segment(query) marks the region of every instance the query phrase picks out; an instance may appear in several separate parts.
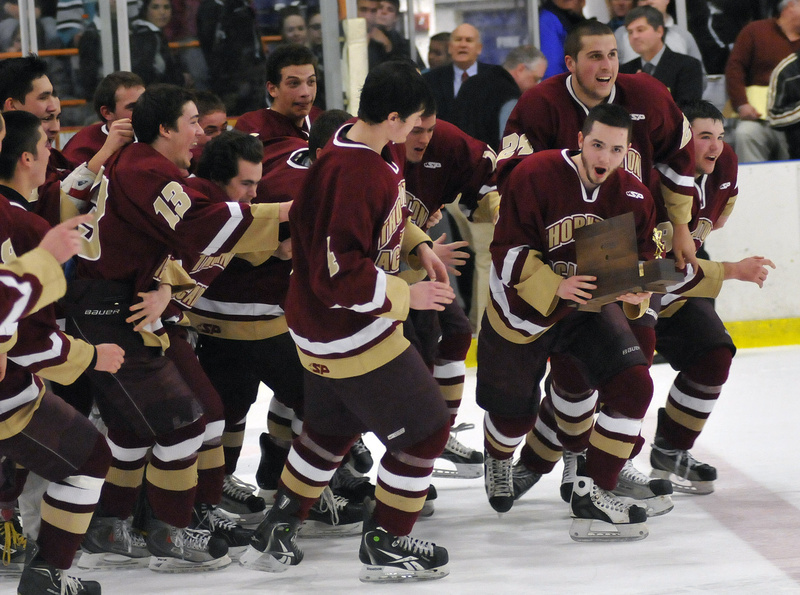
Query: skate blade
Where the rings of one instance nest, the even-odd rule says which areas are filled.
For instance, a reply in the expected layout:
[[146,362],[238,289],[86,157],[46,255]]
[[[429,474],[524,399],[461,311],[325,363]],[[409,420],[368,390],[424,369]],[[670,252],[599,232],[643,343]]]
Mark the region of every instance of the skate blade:
[[4,577],[8,577],[19,578],[24,568],[24,562],[12,562],[7,565],[0,563],[0,579]]
[[574,541],[585,542],[636,541],[646,538],[649,534],[649,531],[644,523],[619,524],[614,525],[606,522],[594,519],[580,519],[574,518],[570,530],[570,536]]
[[668,471],[653,469],[649,475],[654,478],[665,479],[670,481],[675,492],[699,495],[707,495],[714,492],[714,481],[692,481],[681,477]]
[[411,581],[418,581],[435,580],[443,578],[449,575],[449,568],[445,565],[436,568],[420,570],[400,568],[389,566],[363,565],[359,577],[359,581],[367,583],[393,583]]
[[226,555],[219,558],[203,562],[193,562],[171,557],[167,557],[151,556],[148,566],[150,570],[157,572],[170,573],[188,573],[213,571],[223,569],[231,564],[230,556]]
[[317,521],[307,520],[303,522],[298,531],[298,536],[304,538],[313,538],[342,537],[356,535],[361,535],[364,521],[340,525],[331,525]]
[[151,558],[149,555],[137,558],[111,553],[96,553],[82,552],[77,564],[79,568],[88,570],[99,569],[105,569],[148,568]]
[[648,518],[659,516],[669,513],[674,507],[674,503],[670,495],[666,495],[656,496],[644,499],[636,499],[629,497],[620,495],[615,493],[619,498],[623,502],[645,508]]
[[279,573],[284,572],[291,566],[290,559],[287,555],[281,555],[282,559],[288,560],[284,562],[275,557],[275,554],[259,551],[252,546],[248,546],[244,553],[239,558],[239,565],[250,569],[264,572]]
[[483,477],[484,470],[483,468],[483,464],[459,464],[453,463],[456,469],[442,468],[435,467],[431,476],[436,477],[452,479],[473,479]]
[[230,510],[222,504],[218,507],[228,515],[229,515],[236,524],[246,528],[254,528],[258,526],[265,517],[267,510],[254,513],[238,513]]

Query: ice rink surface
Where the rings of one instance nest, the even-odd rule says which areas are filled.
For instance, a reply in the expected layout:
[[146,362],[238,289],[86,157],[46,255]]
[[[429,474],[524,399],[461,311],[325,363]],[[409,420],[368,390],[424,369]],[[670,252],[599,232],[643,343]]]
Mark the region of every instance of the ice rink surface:
[[[649,537],[642,541],[625,543],[576,543],[569,538],[570,515],[559,495],[561,463],[503,516],[493,512],[486,499],[482,480],[433,479],[439,493],[434,516],[418,521],[413,535],[449,548],[451,574],[444,580],[396,585],[367,585],[359,582],[358,537],[298,540],[306,555],[302,564],[279,575],[242,569],[235,563],[221,571],[191,574],[158,574],[146,569],[113,571],[74,572],[83,577],[101,581],[105,595],[224,595],[242,593],[459,593],[543,593],[684,594],[705,593],[748,594],[800,593],[800,478],[797,443],[791,441],[800,427],[800,346],[741,350],[734,359],[730,378],[693,454],[700,460],[717,466],[719,476],[714,494],[703,496],[676,494],[674,511],[648,521]],[[258,435],[265,430],[269,391],[263,387],[257,403],[251,411],[238,476],[251,483],[259,460]],[[482,411],[474,404],[475,368],[469,370],[459,421],[475,423],[475,429],[459,434],[460,441],[482,450]],[[664,363],[652,368],[656,392],[644,425],[644,435],[650,441],[654,433],[657,407],[662,406],[675,373]],[[639,469],[649,473],[649,442],[635,462]],[[370,434],[364,438],[377,461],[384,449]],[[15,593],[16,580],[0,579],[0,593]]]

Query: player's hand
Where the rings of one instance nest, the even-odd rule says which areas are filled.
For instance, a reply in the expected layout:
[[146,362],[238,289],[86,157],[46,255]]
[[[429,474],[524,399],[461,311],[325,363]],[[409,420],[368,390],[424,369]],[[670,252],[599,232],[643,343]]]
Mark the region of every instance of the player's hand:
[[443,216],[442,209],[440,208],[429,215],[429,216],[425,224],[425,231],[435,226],[442,220]]
[[725,270],[725,279],[730,278],[755,283],[762,289],[769,273],[767,266],[776,269],[775,264],[770,260],[760,256],[752,256],[744,259],[736,263],[723,263]]
[[430,310],[443,311],[445,305],[451,303],[455,298],[455,293],[449,284],[433,281],[424,281],[410,285],[410,308],[417,310]]
[[449,280],[446,265],[441,261],[432,248],[426,242],[418,246],[416,250],[417,255],[420,260],[422,266],[427,273],[428,277],[433,281],[438,281],[449,285]]
[[124,118],[115,121],[108,125],[108,136],[103,146],[108,149],[112,154],[121,148],[134,141],[134,133],[131,120],[130,118]]
[[562,280],[557,289],[556,294],[559,298],[569,300],[577,303],[583,306],[592,297],[590,292],[597,288],[592,282],[597,280],[595,276],[585,275],[575,275]]
[[443,234],[433,242],[433,251],[447,268],[449,273],[459,277],[461,274],[457,267],[464,265],[469,257],[469,253],[459,250],[468,246],[468,242],[462,241],[445,244],[446,234]]
[[81,239],[82,235],[77,229],[78,225],[91,223],[95,217],[91,214],[87,214],[71,218],[56,226],[49,230],[41,241],[39,246],[54,256],[57,261],[62,264],[81,251],[82,243]]
[[740,119],[745,120],[758,120],[762,118],[762,115],[755,107],[748,103],[745,103],[738,107],[737,110]]
[[124,360],[124,350],[116,344],[100,344],[96,346],[97,358],[95,368],[96,371],[115,373],[119,370]]
[[677,267],[681,269],[685,268],[686,264],[691,264],[695,271],[699,268],[695,252],[696,250],[694,242],[688,228],[688,224],[673,224],[673,235],[672,239],[673,251]]
[[639,305],[652,297],[652,292],[641,292],[637,293],[630,293],[624,294],[618,297],[617,300],[630,304],[635,305]]
[[134,331],[141,331],[148,325],[153,323],[159,319],[168,305],[171,298],[171,286],[162,283],[157,289],[146,292],[141,292],[137,294],[142,300],[142,301],[132,305],[129,309],[134,313],[126,319],[126,322],[135,324]]
[[277,258],[281,260],[291,260],[292,256],[292,249],[291,238],[287,238],[286,240],[283,240],[273,254]]
[[279,222],[281,223],[289,221],[289,214],[293,201],[279,203]]

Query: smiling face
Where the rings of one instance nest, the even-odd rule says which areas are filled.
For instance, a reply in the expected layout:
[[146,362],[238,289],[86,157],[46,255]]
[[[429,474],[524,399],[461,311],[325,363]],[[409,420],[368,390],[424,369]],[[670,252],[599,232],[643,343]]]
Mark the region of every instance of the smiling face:
[[315,69],[312,63],[303,65],[290,65],[281,69],[281,80],[278,86],[268,81],[267,88],[273,100],[271,108],[276,111],[294,120],[297,125],[301,125],[303,120],[310,112],[316,96],[317,86]]
[[42,127],[47,140],[48,149],[51,149],[61,129],[61,123],[60,118],[61,116],[60,101],[57,97],[54,97],[56,107],[56,111],[48,114],[46,117],[42,118]]
[[203,130],[203,134],[198,141],[198,146],[203,146],[213,138],[219,135],[228,128],[226,112],[220,111],[215,111],[203,115],[198,119],[199,124]]
[[38,187],[45,183],[50,152],[50,142],[43,128],[39,128],[39,132],[40,136],[36,146],[36,154],[32,156],[31,180],[34,187]]
[[419,125],[413,127],[405,140],[406,156],[407,160],[412,163],[417,163],[421,161],[426,150],[431,140],[436,124],[436,114],[427,117],[421,118]]
[[717,160],[722,152],[724,144],[724,127],[721,121],[708,118],[696,118],[691,124],[695,154],[695,168],[697,176],[713,173]]
[[283,22],[283,38],[286,43],[294,43],[304,45],[308,42],[308,33],[306,23],[303,17],[299,15],[288,15]]
[[599,122],[595,122],[586,137],[579,133],[578,143],[580,150],[579,171],[584,185],[588,188],[596,187],[603,183],[614,171],[622,165],[629,146],[628,137],[629,133],[626,128],[614,127]]
[[197,144],[203,131],[198,122],[199,118],[197,107],[193,101],[188,101],[183,107],[181,115],[176,122],[175,128],[169,128],[161,127],[161,134],[166,141],[162,154],[178,167],[182,169],[188,169],[191,163],[192,155],[191,149]]
[[575,60],[570,56],[566,56],[565,61],[569,70],[573,76],[573,88],[580,100],[590,108],[602,102],[609,97],[615,83],[619,68],[616,40],[613,35],[584,36],[581,40],[582,46]]
[[32,81],[32,90],[25,95],[24,99],[21,103],[15,99],[8,99],[4,109],[13,109],[26,111],[42,119],[46,118],[60,109],[60,105],[57,105],[57,99],[54,93],[53,86],[49,78],[44,75]]

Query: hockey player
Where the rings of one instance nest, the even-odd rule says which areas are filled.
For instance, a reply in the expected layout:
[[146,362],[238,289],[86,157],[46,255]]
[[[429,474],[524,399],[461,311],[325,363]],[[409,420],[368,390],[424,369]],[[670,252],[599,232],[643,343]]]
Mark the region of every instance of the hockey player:
[[[412,222],[424,230],[441,217],[440,209],[446,204],[458,200],[461,208],[475,216],[475,221],[492,222],[499,200],[494,182],[495,153],[488,145],[470,137],[451,124],[437,119],[435,106],[424,112],[419,126],[413,128],[405,143],[406,157],[405,175],[408,204],[412,212]],[[472,330],[468,319],[457,303],[451,303],[441,312],[412,310],[404,329],[407,335],[412,334],[433,374],[448,405],[454,426],[463,393],[466,356],[472,340]],[[433,476],[474,478],[483,475],[483,455],[457,441],[456,434],[452,432],[441,458],[456,467],[454,472],[449,464],[434,467]],[[458,274],[454,266],[463,263],[468,254],[457,250],[466,246],[467,242],[444,243],[443,237],[434,242],[434,250],[446,264],[452,263],[450,270]]]
[[312,123],[321,110],[313,105],[317,93],[316,58],[309,48],[296,44],[284,44],[270,52],[267,61],[267,90],[271,99],[271,107],[246,113],[237,119],[235,128],[248,133],[257,133],[260,139],[265,142],[273,138],[291,136],[307,139]]
[[[128,308],[138,297],[159,289],[171,252],[196,252],[211,256],[227,252],[274,250],[278,244],[279,207],[272,205],[246,205],[230,202],[215,202],[182,182],[181,170],[189,166],[192,147],[201,133],[191,92],[167,85],[153,85],[137,100],[132,119],[138,142],[125,147],[108,162],[94,196],[97,221],[88,234],[87,254],[77,263],[77,277],[64,301],[70,309],[67,328],[76,328],[86,337],[111,336],[122,342],[130,355],[112,382],[93,373],[89,376],[98,389],[97,401],[115,457],[100,500],[103,516],[126,520],[133,512],[149,446],[154,446],[145,477],[148,500],[154,517],[146,529],[152,569],[169,571],[216,569],[229,563],[226,544],[205,530],[186,529],[192,521],[197,483],[198,450],[205,439],[206,420],[199,402],[172,362],[159,354],[168,345],[159,319],[147,324],[130,324]],[[87,189],[95,181],[85,169],[75,172],[88,180]]]
[[498,179],[501,195],[510,171],[528,154],[537,151],[567,147],[574,150],[578,132],[589,109],[601,103],[614,103],[626,108],[633,117],[633,136],[624,167],[647,185],[655,175],[661,182],[663,199],[674,228],[674,254],[680,267],[686,260],[696,265],[694,247],[687,225],[691,215],[693,156],[688,124],[665,87],[651,77],[619,74],[616,40],[611,28],[599,22],[591,20],[574,27],[565,43],[565,60],[569,72],[552,77],[524,93],[509,117],[498,157]]
[[[16,330],[3,325],[3,335],[15,330],[16,340],[4,341],[2,351],[7,351],[8,364],[0,388],[0,453],[5,458],[4,471],[13,469],[0,492],[0,503],[13,502],[23,489],[28,471],[33,471],[51,482],[43,498],[41,526],[36,542],[27,544],[28,554],[17,591],[23,595],[68,591],[80,595],[100,594],[100,585],[93,581],[80,581],[63,573],[71,564],[97,502],[111,459],[111,454],[104,438],[88,419],[44,387],[42,378],[69,384],[90,366],[97,373],[109,376],[118,370],[125,352],[115,344],[100,344],[95,347],[59,331],[53,306],[46,306],[20,321]],[[7,133],[0,156],[0,238],[3,261],[12,264],[15,258],[46,244],[49,226],[43,219],[27,210],[30,205],[26,198],[45,180],[49,151],[40,119],[29,113],[7,113],[5,124]],[[16,563],[13,550],[25,551],[25,540],[9,532],[9,523],[3,523],[4,558]],[[48,301],[65,290],[63,275],[52,278],[53,288],[47,290]]]
[[[511,491],[511,457],[533,424],[539,398],[539,386],[549,354],[569,354],[580,362],[592,386],[604,388],[606,397],[597,422],[593,425],[589,451],[571,495],[572,538],[577,540],[614,539],[641,539],[647,536],[645,509],[623,504],[609,492],[616,486],[618,473],[632,450],[653,391],[646,360],[627,321],[645,312],[650,294],[627,294],[619,298],[625,305],[607,304],[599,314],[572,310],[570,303],[584,304],[591,295],[594,277],[577,274],[573,228],[628,212],[635,214],[640,258],[651,258],[655,249],[651,237],[655,222],[655,206],[647,188],[622,168],[630,142],[632,122],[628,113],[618,105],[602,104],[590,109],[578,140],[579,152],[545,151],[535,154],[516,167],[507,180],[492,247],[491,300],[479,338],[477,385],[477,403],[485,409],[486,487],[491,505],[499,512],[507,512],[514,501]],[[593,518],[615,525],[614,531],[592,529]]]
[[[455,297],[447,282],[446,268],[436,256],[426,235],[409,222],[402,172],[386,145],[404,142],[411,129],[418,124],[429,95],[424,82],[411,64],[387,61],[370,72],[362,89],[358,120],[341,128],[310,170],[290,215],[294,267],[287,297],[287,320],[305,370],[303,433],[294,441],[281,478],[275,502],[239,563],[258,569],[278,572],[301,562],[303,554],[295,542],[297,528],[336,470],[351,445],[363,431],[373,431],[387,447],[378,470],[375,511],[364,523],[359,556],[365,565],[360,576],[362,582],[446,577],[448,556],[445,548],[408,536],[424,503],[435,458],[440,455],[449,435],[449,415],[437,385],[419,355],[402,335],[401,325],[410,308],[440,310]],[[433,280],[410,285],[396,276],[402,256],[416,258]]]

